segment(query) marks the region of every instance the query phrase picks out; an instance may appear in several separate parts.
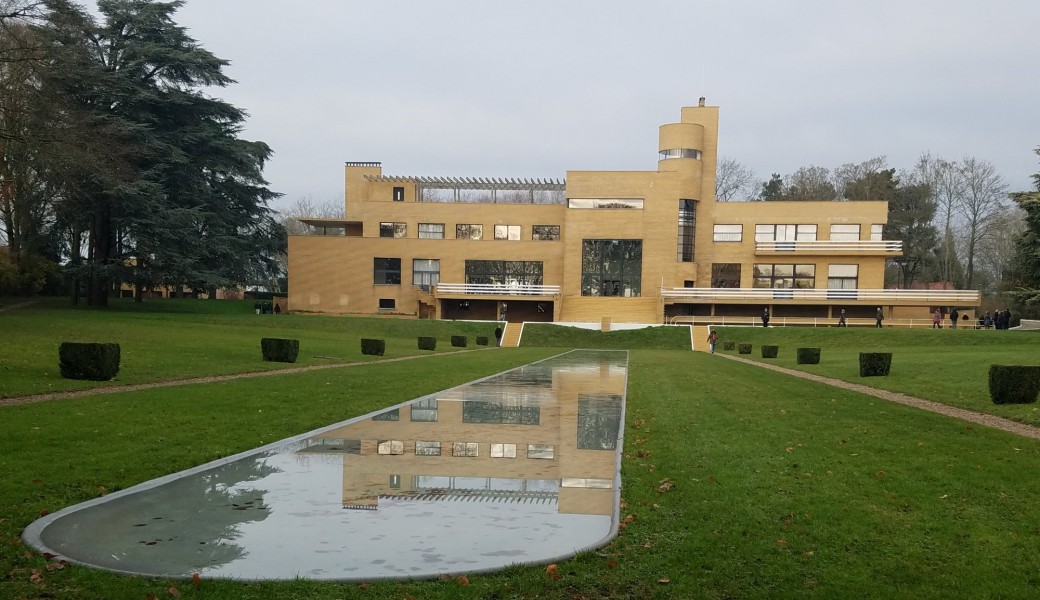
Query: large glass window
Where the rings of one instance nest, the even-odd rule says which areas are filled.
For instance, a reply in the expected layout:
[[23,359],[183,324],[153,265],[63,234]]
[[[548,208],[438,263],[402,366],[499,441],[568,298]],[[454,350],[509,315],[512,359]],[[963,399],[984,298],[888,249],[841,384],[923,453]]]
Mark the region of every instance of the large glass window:
[[438,419],[438,401],[434,397],[411,403],[410,412],[410,421],[415,422],[436,422]]
[[740,283],[741,265],[738,263],[712,263],[712,287],[719,288],[740,288]]
[[418,286],[427,291],[434,285],[439,282],[440,264],[439,259],[413,259],[413,279],[412,284]]
[[463,239],[478,240],[482,239],[482,225],[478,224],[457,224],[456,229],[456,239]]
[[583,240],[582,267],[582,296],[617,296],[636,297],[641,295],[641,284],[642,240]]
[[828,289],[854,289],[858,288],[858,264],[831,264],[828,268]]
[[756,226],[755,242],[764,242],[775,241],[779,242],[790,241],[815,241],[817,238],[817,225],[813,224],[804,224],[800,225],[790,224],[761,224]]
[[532,225],[532,240],[539,240],[556,241],[560,240],[560,225]]
[[809,264],[755,264],[754,271],[753,288],[777,288],[782,289],[801,288],[815,288],[815,265]]
[[716,224],[713,228],[713,242],[742,242],[742,224]]
[[419,223],[418,228],[419,228],[418,235],[420,239],[444,239],[444,233],[445,227],[443,223]]
[[860,224],[832,224],[830,227],[830,241],[859,241],[860,237]]
[[494,225],[494,240],[520,240],[521,232],[521,225]]
[[373,280],[373,284],[384,284],[399,285],[401,282],[401,258],[381,258],[377,257],[373,259],[374,263]]
[[465,264],[466,284],[515,285],[543,285],[543,263],[539,261],[512,261],[490,260],[466,260]]
[[678,237],[677,260],[680,262],[694,262],[694,257],[696,214],[696,201],[692,200],[679,200],[678,227]]
[[380,238],[405,238],[407,235],[407,224],[402,222],[380,222]]

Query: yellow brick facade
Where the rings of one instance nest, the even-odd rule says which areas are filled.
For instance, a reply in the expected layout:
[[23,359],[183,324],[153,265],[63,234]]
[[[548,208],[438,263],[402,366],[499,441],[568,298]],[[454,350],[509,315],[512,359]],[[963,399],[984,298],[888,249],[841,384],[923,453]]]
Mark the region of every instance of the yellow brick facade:
[[[924,315],[935,306],[978,307],[977,292],[954,294],[883,290],[885,260],[900,255],[899,242],[880,240],[880,227],[887,222],[887,202],[715,202],[714,193],[718,137],[718,108],[702,104],[682,109],[680,122],[660,126],[659,163],[656,171],[568,171],[566,181],[384,175],[381,163],[347,163],[345,170],[345,219],[303,219],[328,234],[289,237],[289,307],[291,311],[342,314],[389,314],[437,318],[649,323],[759,314],[765,308],[785,317],[832,318],[844,307],[850,316],[869,317],[880,305],[887,315]],[[413,274],[415,261],[436,261],[437,276]],[[456,233],[470,234],[469,225],[481,228],[480,239],[460,239]],[[680,224],[681,205],[694,210],[686,226]],[[399,263],[399,271],[384,275],[380,267]],[[792,269],[802,276],[784,277]],[[483,274],[482,269],[508,271]]]

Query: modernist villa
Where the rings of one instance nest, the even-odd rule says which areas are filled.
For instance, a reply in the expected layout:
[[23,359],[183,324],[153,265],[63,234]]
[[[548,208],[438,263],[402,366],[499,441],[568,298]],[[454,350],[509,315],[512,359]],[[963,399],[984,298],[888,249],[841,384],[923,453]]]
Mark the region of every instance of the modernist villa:
[[885,260],[902,255],[902,241],[883,239],[888,207],[884,201],[719,202],[714,198],[718,135],[718,107],[706,106],[702,98],[698,106],[682,108],[679,122],[660,126],[657,170],[648,171],[568,171],[565,180],[385,175],[380,162],[347,162],[345,170],[345,219],[301,219],[320,234],[289,237],[289,309],[295,312],[366,315],[392,314],[444,319],[616,323],[715,322],[731,317],[755,317],[767,307],[774,318],[836,319],[842,308],[849,318],[872,318],[880,306],[888,317],[926,317],[937,307],[978,308],[978,291],[884,289]]

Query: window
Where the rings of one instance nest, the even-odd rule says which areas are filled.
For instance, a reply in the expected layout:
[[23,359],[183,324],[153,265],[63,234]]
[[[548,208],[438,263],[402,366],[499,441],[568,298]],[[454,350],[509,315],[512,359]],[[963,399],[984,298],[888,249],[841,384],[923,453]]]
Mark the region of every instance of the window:
[[881,241],[883,238],[883,232],[884,224],[871,224],[871,235],[870,239],[873,241]]
[[583,240],[582,261],[582,296],[613,296],[640,297],[641,282],[642,240]]
[[411,404],[410,409],[410,420],[413,422],[436,422],[438,417],[438,402],[436,398],[428,398]]
[[482,239],[482,225],[476,224],[458,224],[456,227],[456,239],[465,239],[478,240]]
[[380,222],[380,238],[405,238],[407,235],[407,224],[399,222]]
[[521,226],[517,225],[494,225],[494,240],[520,240],[521,232]]
[[378,440],[377,454],[382,455],[404,455],[404,445],[402,441],[396,440]]
[[543,263],[539,261],[511,261],[489,260],[465,260],[465,267],[466,284],[511,285],[543,285]]
[[393,201],[404,201],[404,187],[393,187],[392,197]]
[[377,258],[373,259],[374,263],[373,278],[373,284],[377,284],[399,285],[401,282],[401,258]]
[[378,306],[380,310],[390,310],[396,308],[396,300],[391,298],[380,298],[378,301]]
[[679,200],[678,227],[678,239],[677,258],[678,262],[694,262],[694,252],[696,213],[696,201],[692,200]]
[[441,456],[441,443],[434,441],[415,441],[415,455],[420,456]]
[[490,454],[491,458],[516,458],[516,444],[492,443],[490,447]]
[[399,409],[392,409],[376,415],[371,419],[374,421],[386,421],[388,422],[399,421],[400,417],[400,413]]
[[815,288],[815,265],[807,264],[755,264],[754,269],[753,287],[761,288],[793,289],[791,288],[808,289]]
[[585,199],[573,198],[568,200],[568,208],[574,209],[643,209],[644,200],[641,198],[607,198]]
[[464,443],[460,442],[452,442],[452,456],[457,457],[478,457],[478,443],[472,442],[468,442]]
[[659,160],[677,159],[678,158],[695,159],[699,160],[701,157],[701,150],[682,148],[684,149],[668,149],[659,151]]
[[738,224],[715,224],[713,230],[713,242],[742,242],[742,225]]
[[556,225],[532,225],[532,240],[539,240],[556,241],[560,240],[560,226]]
[[717,288],[740,288],[740,283],[741,265],[738,263],[712,263],[712,287]]
[[528,459],[554,459],[554,445],[540,444],[528,444]]
[[832,224],[830,227],[830,240],[835,241],[859,241],[860,237],[860,224]]
[[418,227],[419,231],[418,235],[420,239],[444,239],[445,228],[443,223],[438,224],[432,223],[419,223]]
[[858,264],[831,264],[828,268],[828,289],[856,289],[858,286]]
[[439,281],[440,263],[439,259],[413,259],[413,266],[412,270],[413,278],[412,284],[420,287],[425,291],[429,291],[431,286],[437,284]]
[[755,242],[767,242],[774,241],[778,242],[791,241],[815,241],[817,236],[817,225],[813,224],[793,225],[795,224],[761,224],[756,226],[756,231]]

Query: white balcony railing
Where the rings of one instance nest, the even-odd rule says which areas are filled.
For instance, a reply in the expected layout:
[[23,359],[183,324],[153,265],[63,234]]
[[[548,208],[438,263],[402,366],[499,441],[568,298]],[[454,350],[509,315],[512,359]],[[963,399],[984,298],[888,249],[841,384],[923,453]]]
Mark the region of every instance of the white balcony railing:
[[878,253],[891,254],[902,254],[902,241],[896,240],[870,240],[848,241],[819,240],[817,241],[768,241],[756,242],[756,252],[761,253],[772,252],[825,253],[845,252],[853,254]]
[[660,291],[662,298],[674,301],[690,300],[695,301],[717,300],[722,301],[744,300],[771,301],[798,301],[819,302],[842,301],[867,301],[886,305],[903,304],[926,304],[931,306],[948,305],[978,305],[980,300],[979,292],[975,290],[914,290],[892,289],[790,289],[765,288],[667,288]]
[[509,284],[479,284],[445,283],[435,284],[433,291],[434,296],[461,295],[534,296],[553,296],[560,294],[560,285],[531,285]]

